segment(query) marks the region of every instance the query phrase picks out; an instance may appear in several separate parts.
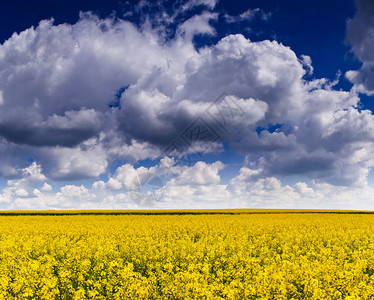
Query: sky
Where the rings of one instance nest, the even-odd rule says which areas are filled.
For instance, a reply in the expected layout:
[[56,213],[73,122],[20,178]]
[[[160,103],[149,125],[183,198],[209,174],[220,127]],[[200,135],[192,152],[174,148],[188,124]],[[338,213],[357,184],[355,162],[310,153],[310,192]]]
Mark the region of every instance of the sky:
[[0,209],[96,209],[275,208],[374,209],[374,116],[374,2],[370,0],[316,1],[276,0],[248,1],[205,0],[157,1],[31,1],[2,2],[0,12]]

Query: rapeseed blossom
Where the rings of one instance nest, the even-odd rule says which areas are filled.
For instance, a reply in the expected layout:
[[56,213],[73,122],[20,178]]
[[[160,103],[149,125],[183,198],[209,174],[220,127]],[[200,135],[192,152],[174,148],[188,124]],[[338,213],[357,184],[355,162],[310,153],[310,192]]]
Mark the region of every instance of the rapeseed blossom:
[[291,213],[273,214],[270,210],[268,214],[253,214],[237,213],[233,214],[139,215],[8,215],[0,217],[0,299],[313,299],[374,299],[374,214],[343,214]]

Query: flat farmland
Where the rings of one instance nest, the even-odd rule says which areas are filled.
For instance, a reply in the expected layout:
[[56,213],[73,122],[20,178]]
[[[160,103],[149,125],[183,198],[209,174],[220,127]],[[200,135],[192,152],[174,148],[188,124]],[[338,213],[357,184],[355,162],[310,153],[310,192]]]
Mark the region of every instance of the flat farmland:
[[154,211],[18,211],[0,213],[0,299],[370,299],[374,298],[374,215],[369,212],[351,211],[265,210],[194,210]]

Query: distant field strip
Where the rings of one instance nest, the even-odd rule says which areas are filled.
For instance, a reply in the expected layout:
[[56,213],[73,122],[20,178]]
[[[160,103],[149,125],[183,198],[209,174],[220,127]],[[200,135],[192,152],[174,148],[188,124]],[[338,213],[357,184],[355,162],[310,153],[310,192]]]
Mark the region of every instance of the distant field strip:
[[25,211],[1,212],[0,221],[0,299],[374,299],[374,216],[371,212],[353,211],[234,210],[155,211]]
[[242,214],[320,214],[374,214],[374,211],[356,210],[339,210],[317,209],[158,209],[150,210],[145,209],[141,210],[6,210],[0,211],[0,216],[19,215],[188,215],[201,214],[205,215],[216,214],[227,214],[231,215]]

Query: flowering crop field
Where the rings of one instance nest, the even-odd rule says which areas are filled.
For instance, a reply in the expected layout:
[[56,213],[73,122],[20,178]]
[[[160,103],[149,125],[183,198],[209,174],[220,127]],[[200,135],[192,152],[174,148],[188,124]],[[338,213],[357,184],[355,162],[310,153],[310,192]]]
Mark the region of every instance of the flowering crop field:
[[315,212],[299,211],[228,211],[211,211],[151,213],[89,213],[79,212],[70,214],[60,213],[3,213],[0,217],[0,299],[374,299],[374,214],[364,213]]

